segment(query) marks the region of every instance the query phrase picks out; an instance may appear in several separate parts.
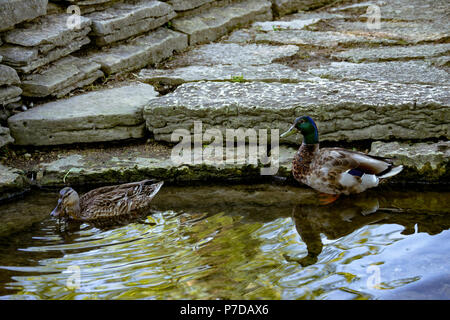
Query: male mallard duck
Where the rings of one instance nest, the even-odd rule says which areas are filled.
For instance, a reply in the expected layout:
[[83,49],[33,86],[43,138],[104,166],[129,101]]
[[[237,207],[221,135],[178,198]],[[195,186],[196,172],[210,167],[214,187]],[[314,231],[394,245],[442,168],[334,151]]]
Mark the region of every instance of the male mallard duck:
[[163,184],[163,181],[157,183],[151,184],[152,180],[143,180],[143,181],[111,186],[102,187],[90,191],[80,197],[76,191],[70,187],[66,187],[60,190],[60,196],[57,206],[51,213],[52,216],[60,218],[66,218],[70,220],[83,221],[93,221],[119,218],[135,217],[147,211],[150,203],[153,198],[158,192]]
[[360,152],[348,150],[341,148],[323,148],[319,149],[319,136],[317,127],[313,119],[308,116],[303,116],[295,119],[294,123],[287,132],[283,133],[280,137],[286,137],[299,132],[303,135],[304,140],[294,157],[292,170],[294,178],[298,181],[305,184],[322,193],[335,196],[332,200],[336,200],[339,195],[343,194],[347,195],[362,192],[369,188],[378,186],[381,179],[385,179],[393,176],[402,171],[403,166],[394,166],[391,159],[368,155]]

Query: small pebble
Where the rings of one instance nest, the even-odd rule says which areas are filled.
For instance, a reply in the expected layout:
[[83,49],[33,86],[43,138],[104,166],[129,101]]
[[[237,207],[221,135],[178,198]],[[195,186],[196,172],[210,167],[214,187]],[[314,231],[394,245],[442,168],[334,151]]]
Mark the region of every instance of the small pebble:
[[31,154],[27,153],[26,154],[25,152],[24,157],[28,159],[31,158]]

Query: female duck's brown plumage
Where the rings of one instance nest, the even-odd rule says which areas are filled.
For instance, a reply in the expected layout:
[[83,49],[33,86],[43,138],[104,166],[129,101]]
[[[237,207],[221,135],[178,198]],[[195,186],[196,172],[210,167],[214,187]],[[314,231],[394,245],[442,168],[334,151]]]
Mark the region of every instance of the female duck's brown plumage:
[[285,137],[297,132],[303,133],[304,140],[294,157],[292,171],[295,179],[323,193],[332,195],[360,193],[369,188],[376,187],[381,180],[398,174],[404,168],[401,166],[394,166],[391,159],[367,155],[363,153],[339,148],[319,148],[318,128],[312,119],[307,116],[303,116],[296,119],[294,123],[288,131],[280,137]]
[[51,215],[59,218],[66,218],[70,220],[85,221],[91,221],[129,217],[134,217],[146,212],[149,208],[150,202],[158,192],[163,184],[162,182],[152,184],[153,180],[142,180],[144,181],[130,183],[119,185],[103,187],[95,189],[79,197],[77,192],[73,189],[69,187],[63,188],[60,192],[60,196],[56,208],[52,211]]

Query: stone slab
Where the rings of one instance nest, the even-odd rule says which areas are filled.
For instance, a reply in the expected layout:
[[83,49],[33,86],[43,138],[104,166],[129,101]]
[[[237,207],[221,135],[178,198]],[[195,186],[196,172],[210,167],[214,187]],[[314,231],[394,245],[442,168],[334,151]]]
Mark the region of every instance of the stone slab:
[[164,28],[160,28],[145,35],[139,37],[127,43],[116,45],[100,52],[93,52],[87,57],[91,60],[100,64],[104,72],[108,74],[139,69],[151,64],[155,64],[168,57],[172,56],[174,51],[181,51],[187,47],[187,36],[183,34]]
[[41,52],[48,51],[48,47],[63,46],[68,44],[75,38],[79,36],[80,31],[88,29],[90,30],[91,21],[81,15],[79,28],[70,28],[67,23],[67,22],[71,15],[67,14],[56,14],[42,17],[35,21],[20,26],[22,27],[5,32],[3,39],[6,43],[18,45],[26,47],[33,47],[40,46]]
[[274,63],[265,65],[228,65],[198,66],[194,65],[180,68],[167,70],[163,69],[142,69],[139,74],[139,79],[144,82],[152,84],[179,85],[186,82],[209,81],[224,81],[239,82],[252,81],[275,82],[290,82],[311,81],[318,78],[307,73],[279,64]]
[[334,1],[332,0],[272,0],[274,13],[279,16],[283,16],[289,14],[300,11],[305,11],[317,9]]
[[264,0],[250,0],[247,1],[232,3],[224,7],[213,7],[206,11],[194,16],[184,17],[172,20],[172,24],[174,29],[189,35],[189,45],[206,43],[217,39],[233,29],[238,25],[245,25],[255,21],[272,19],[271,2]]
[[335,32],[336,31],[352,35],[372,37],[383,39],[388,39],[415,44],[428,41],[443,41],[449,37],[449,27],[445,27],[440,21],[432,21],[428,22],[420,21],[381,21],[379,29],[369,29],[366,22],[356,22],[341,20],[334,20],[329,23]]
[[297,46],[290,45],[274,46],[263,44],[250,44],[218,43],[212,43],[193,48],[188,52],[182,56],[177,58],[172,64],[176,66],[179,65],[200,65],[213,66],[217,64],[228,65],[263,65],[271,63],[274,60],[279,58],[292,56],[299,51]]
[[68,56],[57,61],[40,73],[36,73],[23,77],[21,86],[24,96],[33,97],[45,97],[50,95],[52,96],[59,97],[63,96],[74,89],[90,84],[99,78],[103,76],[103,72],[100,71],[101,65],[97,63],[87,60],[71,56]]
[[388,62],[361,63],[339,62],[332,62],[330,65],[319,68],[307,70],[314,75],[330,79],[355,80],[378,81],[384,81],[392,83],[408,83],[425,84],[450,85],[450,76],[448,72],[433,66],[430,63],[422,61],[392,61]]
[[300,30],[308,26],[316,23],[320,21],[320,18],[309,18],[305,19],[295,19],[287,21],[272,21],[256,22],[251,26],[259,31],[271,31],[285,29],[295,29]]
[[[309,115],[315,119],[319,128],[321,141],[348,141],[378,139],[422,139],[442,136],[448,138],[450,134],[450,115],[448,111],[450,101],[449,86],[418,85],[381,82],[372,83],[360,81],[343,82],[324,80],[291,84],[265,83],[261,82],[235,83],[200,82],[183,84],[173,92],[153,100],[143,109],[148,130],[152,132],[156,140],[171,141],[171,135],[175,129],[186,129],[192,132],[194,120],[202,121],[203,128],[216,127],[220,130],[243,128],[288,130],[294,118],[303,115]],[[292,136],[281,142],[299,142],[300,136]]]
[[229,43],[265,43],[291,45],[309,45],[325,47],[335,47],[341,45],[378,44],[396,44],[394,40],[379,38],[368,36],[363,36],[337,32],[333,31],[315,31],[291,29],[282,29],[265,32],[253,28],[251,29],[243,29],[234,31],[224,42]]
[[172,6],[175,11],[186,11],[194,9],[202,6],[209,3],[215,2],[215,0],[170,0],[166,2],[168,3]]
[[11,28],[15,25],[24,21],[27,21],[46,14],[48,0],[4,0],[0,2],[0,21],[2,22],[0,26],[0,32]]
[[145,84],[133,84],[123,87],[96,91],[37,106],[27,111],[13,116],[8,119],[8,125],[16,144],[23,145],[50,145],[93,142],[118,140],[142,137],[144,133],[144,120],[142,116],[142,108],[158,94],[153,87]]
[[24,192],[29,188],[29,184],[22,171],[17,169],[5,166],[0,163],[0,201],[4,201],[20,194]]
[[176,14],[169,4],[158,1],[141,1],[130,3],[118,3],[107,9],[100,12],[94,12],[85,16],[92,20],[92,30],[91,35],[94,36],[96,45],[102,46],[140,34],[161,26],[176,16]]
[[0,86],[9,85],[16,85],[20,83],[20,79],[15,70],[15,69],[5,65],[0,65]]
[[370,154],[378,156],[396,158],[396,163],[404,165],[404,169],[401,175],[395,179],[397,180],[401,179],[410,182],[433,182],[450,183],[449,161],[450,157],[450,141],[442,141],[435,143],[431,142],[413,143],[395,142],[387,143],[378,141],[372,143]]
[[398,46],[374,48],[356,48],[332,54],[332,57],[358,63],[363,61],[374,62],[407,59],[417,59],[430,58],[450,53],[450,43],[443,43],[441,44],[429,44],[410,46]]
[[0,53],[3,57],[3,63],[8,65],[23,73],[28,73],[38,68],[80,49],[83,45],[88,44],[91,40],[86,36],[90,31],[90,20],[81,16],[80,29],[67,27],[67,20],[70,15],[62,14],[42,17],[33,23],[28,23],[19,28],[6,32],[4,38],[7,43],[0,48]]

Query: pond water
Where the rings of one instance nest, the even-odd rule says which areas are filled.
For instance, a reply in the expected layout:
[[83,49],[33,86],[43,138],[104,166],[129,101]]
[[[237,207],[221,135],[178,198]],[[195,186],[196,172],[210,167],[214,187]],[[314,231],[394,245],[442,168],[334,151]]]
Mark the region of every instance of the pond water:
[[57,192],[33,192],[22,198],[0,205],[0,299],[9,299],[450,299],[450,191],[406,190],[385,186],[355,197],[344,197],[327,206],[319,205],[316,193],[308,188],[271,185],[209,186],[176,187],[164,186],[154,200],[153,210],[145,219],[146,223],[139,222],[103,229],[87,224],[63,226],[48,215],[57,202]]

